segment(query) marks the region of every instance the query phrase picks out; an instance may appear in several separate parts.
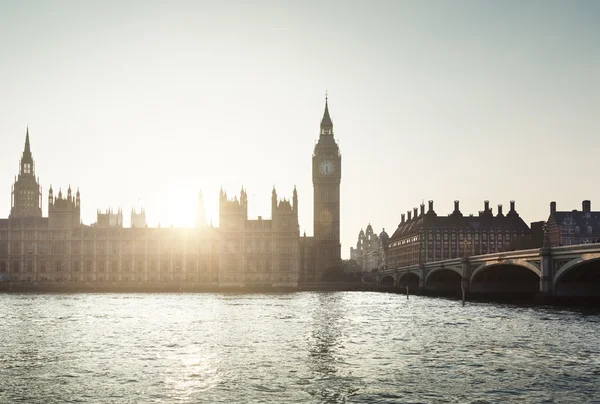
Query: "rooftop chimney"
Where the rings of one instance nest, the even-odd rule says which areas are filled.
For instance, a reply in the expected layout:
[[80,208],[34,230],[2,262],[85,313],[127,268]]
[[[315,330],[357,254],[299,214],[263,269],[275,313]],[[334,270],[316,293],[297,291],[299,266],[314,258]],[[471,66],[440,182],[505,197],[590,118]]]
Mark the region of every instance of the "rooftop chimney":
[[489,202],[490,201],[486,200],[484,202],[484,212],[486,212],[490,210],[489,207]]
[[512,200],[510,202],[510,211],[514,212],[515,210],[515,202],[516,201]]
[[411,216],[412,212],[410,210],[408,211],[407,212],[407,221],[410,221],[411,220]]
[[405,223],[405,214],[403,214],[405,213],[401,214],[401,224]]
[[582,211],[585,213],[591,213],[591,201],[589,200],[584,200],[582,203]]
[[456,200],[454,202],[454,212],[458,212],[460,211],[459,208],[459,202],[460,201]]
[[415,207],[413,209],[413,213],[415,220],[418,216],[418,209],[419,208]]
[[554,201],[553,200],[550,204],[550,214],[552,215],[556,214],[556,202]]
[[433,201],[431,200],[429,201],[428,202],[428,212],[433,212]]
[[500,204],[498,206],[498,211],[497,216],[504,216],[503,213],[503,206],[504,205]]
[[424,203],[423,202],[420,206],[420,215],[423,216],[425,212],[424,213],[425,207]]

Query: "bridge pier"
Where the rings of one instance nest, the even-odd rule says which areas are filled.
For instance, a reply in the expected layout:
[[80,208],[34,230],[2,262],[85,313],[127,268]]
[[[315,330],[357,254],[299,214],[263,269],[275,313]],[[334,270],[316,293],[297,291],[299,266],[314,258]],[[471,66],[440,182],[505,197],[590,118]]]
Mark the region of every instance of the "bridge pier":
[[464,292],[468,292],[470,288],[471,270],[470,272],[469,258],[467,257],[463,257],[461,261],[462,273],[461,287]]
[[541,260],[540,265],[541,272],[540,283],[540,293],[544,296],[549,297],[554,295],[553,278],[553,262],[550,247],[544,247],[540,249]]

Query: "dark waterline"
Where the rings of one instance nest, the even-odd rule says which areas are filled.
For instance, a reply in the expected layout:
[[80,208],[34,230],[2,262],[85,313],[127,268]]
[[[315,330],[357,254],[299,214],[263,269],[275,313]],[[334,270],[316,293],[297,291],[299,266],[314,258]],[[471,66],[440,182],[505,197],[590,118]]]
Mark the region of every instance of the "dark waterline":
[[463,307],[455,300],[365,292],[301,292],[276,294],[0,294],[0,402],[143,402],[333,402],[589,402],[600,399],[600,315],[558,308],[472,302]]

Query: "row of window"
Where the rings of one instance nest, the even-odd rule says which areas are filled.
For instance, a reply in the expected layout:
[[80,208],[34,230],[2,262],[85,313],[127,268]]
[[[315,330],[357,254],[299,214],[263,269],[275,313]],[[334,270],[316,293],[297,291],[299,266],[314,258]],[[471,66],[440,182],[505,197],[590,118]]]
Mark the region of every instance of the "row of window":
[[[473,237],[476,241],[480,239],[487,240],[489,235],[490,240],[494,240],[496,236],[495,232],[485,233],[459,233],[460,234],[444,232],[443,234],[438,231],[435,235],[435,240],[445,240],[451,239],[452,240],[457,240],[463,241],[465,238],[470,241]],[[390,243],[390,247],[415,242],[422,238],[418,235],[410,237]],[[525,236],[525,233],[520,233],[514,232],[513,234],[509,233],[505,233],[497,232],[497,238],[501,239],[503,235],[505,239],[509,240],[516,237],[520,234]],[[424,235],[425,240],[433,240],[434,235],[430,232]]]
[[[581,233],[579,225],[574,227],[561,227],[561,232],[565,234],[571,234],[575,233],[576,234]],[[592,234],[593,232],[593,227],[588,225],[587,228],[587,234]]]
[[[115,261],[110,266],[98,265],[95,271],[91,264],[82,267],[79,263],[73,262],[71,269],[74,272],[144,272],[144,265],[136,265],[135,268],[129,263],[123,263],[121,269]],[[156,265],[150,265],[147,272],[180,272],[184,270],[180,263],[172,266],[167,263],[162,263],[160,268]],[[46,272],[51,270],[57,272],[68,271],[68,267],[62,262],[55,262],[51,269],[45,262],[38,263],[38,272]],[[185,269],[186,272],[198,271],[203,272],[211,271],[211,269],[205,262],[197,267],[195,264],[189,264]],[[34,272],[33,261],[27,261],[24,266],[23,271],[29,273]],[[21,266],[19,261],[13,261],[12,265],[11,272],[16,273],[21,272]],[[3,261],[0,264],[0,273],[8,273],[9,269],[8,264]],[[218,270],[218,264],[213,262],[212,271],[219,271]]]
[[[145,272],[144,264],[136,261],[135,265],[130,261],[124,261],[120,267],[118,261],[111,261],[109,266],[104,261],[98,262],[95,268],[91,260],[84,263],[74,260],[71,264],[71,271],[76,272]],[[227,267],[228,271],[238,272],[241,268],[245,271],[270,271],[272,266],[270,261],[263,262],[259,261],[247,261],[245,267],[236,262],[230,262]],[[147,272],[180,272],[185,270],[181,262],[175,262],[171,263],[167,261],[163,262],[152,262],[148,264]],[[188,272],[201,271],[199,272],[218,271],[218,262],[212,262],[212,269],[207,262],[202,262],[198,265],[194,262],[188,262],[185,271]],[[38,262],[37,266],[38,272],[45,272],[50,270],[58,272],[68,271],[67,263],[62,261],[57,261],[52,264],[51,269],[46,262]],[[276,266],[281,271],[287,271],[291,270],[290,261],[286,259],[279,261]],[[23,271],[26,272],[34,272],[34,268],[33,261],[25,261]],[[12,273],[21,272],[21,263],[18,261],[12,261]],[[9,268],[7,261],[0,261],[0,273],[7,273]]]
[[20,190],[18,194],[21,201],[25,200],[32,201],[36,200],[40,193],[32,190]]
[[137,282],[159,282],[186,281],[193,282],[214,283],[218,283],[218,276],[186,276],[168,275],[143,277],[143,276],[130,275],[124,274],[120,276],[104,276],[100,275],[58,276],[40,276],[36,277],[28,275],[21,276],[19,280],[31,282],[35,280],[39,281],[62,282],[74,281],[97,282],[128,282],[132,281]]
[[[79,236],[74,236],[71,231],[43,230],[25,230],[20,229],[16,230],[0,230],[0,240],[69,240],[74,242],[123,243],[136,243],[142,245],[151,245],[162,246],[167,245],[176,246],[184,244],[213,244],[218,243],[219,238],[189,238],[185,239],[175,238],[159,238],[136,240],[117,238],[112,236],[107,240],[98,240],[94,239],[86,240]],[[281,237],[285,233],[278,233],[276,237]],[[256,237],[259,238],[266,238],[264,237]]]
[[11,231],[4,230],[0,232],[0,240],[43,240],[66,240],[70,238],[69,236],[70,232],[68,231],[21,231],[23,230]]
[[[499,244],[506,244],[510,243],[511,239],[510,237],[505,238],[503,242],[501,237],[496,239],[492,237],[488,240],[485,238],[472,240],[468,239],[466,240],[468,248],[474,243],[475,246],[482,245],[490,244],[491,245],[496,243]],[[421,244],[417,242],[405,240],[401,240],[390,244],[390,248],[406,246],[406,248],[411,248],[413,247],[418,249]],[[445,239],[444,241],[436,240],[435,245],[439,247],[440,245],[449,246],[456,246],[458,243],[463,249],[465,240],[462,239],[449,241]],[[429,239],[422,245],[434,246],[434,241]]]

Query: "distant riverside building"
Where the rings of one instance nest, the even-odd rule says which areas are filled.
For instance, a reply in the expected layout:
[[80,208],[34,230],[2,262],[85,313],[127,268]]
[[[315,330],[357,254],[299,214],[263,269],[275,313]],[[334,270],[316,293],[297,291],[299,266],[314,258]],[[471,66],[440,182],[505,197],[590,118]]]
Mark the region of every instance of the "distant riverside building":
[[556,202],[550,202],[550,214],[547,222],[551,245],[554,246],[563,246],[596,242],[600,242],[600,212],[591,210],[591,200],[584,200],[582,203],[582,210],[562,211],[557,211],[557,207]]
[[142,228],[147,227],[146,219],[145,210],[144,208],[140,208],[140,210],[138,213],[136,209],[132,208],[131,215],[131,227],[134,228]]
[[314,212],[315,237],[300,237],[298,218],[298,194],[294,186],[291,200],[280,200],[274,188],[271,197],[271,219],[248,219],[248,195],[243,187],[239,197],[229,198],[222,189],[219,201],[220,228],[207,225],[203,197],[199,194],[196,227],[191,229],[161,228],[147,228],[145,209],[131,209],[131,228],[124,228],[122,210],[97,211],[97,221],[91,225],[81,223],[81,195],[78,189],[74,195],[69,185],[65,196],[60,188],[56,197],[51,186],[48,192],[48,217],[42,217],[42,190],[36,177],[28,129],[18,175],[12,188],[9,219],[0,219],[0,281],[33,282],[111,282],[115,283],[182,282],[212,286],[238,287],[253,286],[297,287],[300,281],[310,282],[321,281],[328,270],[341,268],[339,227],[341,163],[341,156],[333,135],[333,127],[326,102],[320,137],[313,154]]
[[396,230],[390,238],[388,245],[389,250],[387,262],[388,268],[395,268],[429,262],[462,257],[466,254],[475,255],[493,253],[501,251],[509,246],[513,240],[530,234],[530,229],[515,210],[515,202],[511,200],[509,213],[503,214],[502,205],[498,205],[498,213],[494,215],[488,201],[484,201],[484,210],[479,212],[477,216],[472,215],[464,216],[459,210],[459,201],[455,201],[453,212],[446,216],[438,216],[433,208],[433,201],[429,201],[428,211],[425,213],[425,204],[401,215],[401,221]]
[[384,245],[388,240],[388,236],[384,228],[380,235],[375,234],[370,223],[369,223],[365,231],[361,229],[359,233],[356,248],[352,247],[350,249],[350,259],[356,261],[357,265],[361,272],[368,272],[374,269],[381,269],[385,262],[385,254]]
[[97,212],[97,219],[96,223],[92,224],[92,226],[105,228],[110,227],[123,227],[123,215],[121,209],[119,208],[116,213],[112,213],[112,209],[108,208],[103,214],[99,209]]

